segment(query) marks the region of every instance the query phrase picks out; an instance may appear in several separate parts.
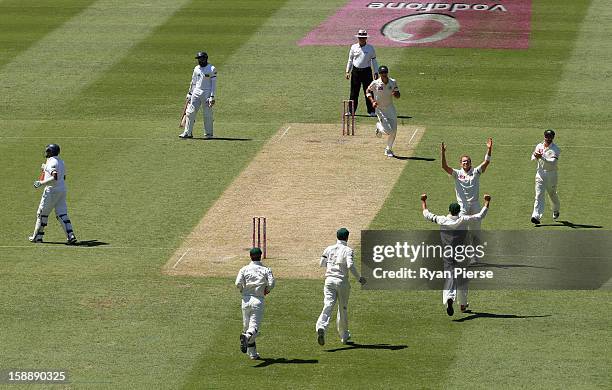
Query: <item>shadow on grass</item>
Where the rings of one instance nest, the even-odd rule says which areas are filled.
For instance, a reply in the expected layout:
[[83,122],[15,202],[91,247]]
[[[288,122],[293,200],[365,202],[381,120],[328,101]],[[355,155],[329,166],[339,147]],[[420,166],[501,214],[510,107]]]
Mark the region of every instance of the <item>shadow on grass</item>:
[[314,359],[310,359],[306,360],[302,359],[297,359],[275,358],[261,358],[257,361],[261,362],[253,368],[260,368],[269,366],[275,364],[317,364],[318,360]]
[[393,158],[400,160],[407,160],[424,161],[428,161],[429,162],[437,160],[434,158],[421,157],[413,156],[409,157],[405,156],[394,155]]
[[547,226],[558,227],[568,227],[574,229],[600,229],[604,226],[594,225],[576,224],[569,221],[567,221],[563,220],[563,221],[560,220],[556,222],[558,223],[544,224],[540,224],[533,226],[536,227],[543,227]]
[[66,242],[49,242],[45,241],[44,244],[59,245],[73,246],[82,247],[94,247],[98,246],[109,245],[109,243],[100,241],[93,239],[95,240],[83,240],[71,245],[66,244]]
[[[373,117],[367,114],[356,114],[353,116],[358,117],[366,117],[366,118],[370,117],[376,119],[378,118],[375,116],[373,116]],[[412,119],[413,117],[405,115],[398,115],[397,118],[400,119]]]
[[250,138],[241,138],[221,137],[215,137],[211,138],[201,137],[194,137],[189,140],[209,141],[250,141],[254,140]]
[[472,320],[480,318],[502,318],[500,319],[517,318],[519,319],[524,318],[535,318],[552,317],[549,315],[522,316],[511,314],[500,314],[481,312],[472,312],[471,310],[467,310],[465,313],[470,315],[462,318],[453,320],[453,322],[463,322]]
[[390,350],[394,351],[397,350],[401,350],[409,347],[406,345],[401,345],[379,344],[360,344],[352,342],[347,342],[346,346],[338,348],[328,350],[325,352],[334,352],[347,350],[360,349],[373,349]]

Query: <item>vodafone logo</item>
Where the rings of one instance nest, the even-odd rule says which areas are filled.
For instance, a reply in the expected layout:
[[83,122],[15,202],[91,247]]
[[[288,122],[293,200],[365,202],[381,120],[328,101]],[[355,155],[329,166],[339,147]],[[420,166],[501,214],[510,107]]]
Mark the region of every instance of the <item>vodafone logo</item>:
[[[391,40],[396,42],[417,44],[424,43],[430,43],[446,39],[460,30],[460,23],[453,17],[441,14],[415,14],[398,18],[385,25],[382,29],[382,34]],[[413,33],[409,33],[411,25],[417,24],[422,25],[426,22],[433,22],[440,25],[439,31],[424,37],[420,37]],[[422,27],[418,26],[417,29]]]

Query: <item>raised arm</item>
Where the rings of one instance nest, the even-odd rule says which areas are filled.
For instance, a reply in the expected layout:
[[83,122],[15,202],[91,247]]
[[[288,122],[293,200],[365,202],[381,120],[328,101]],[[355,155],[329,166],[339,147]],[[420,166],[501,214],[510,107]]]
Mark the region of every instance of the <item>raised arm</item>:
[[481,165],[481,173],[484,173],[490,163],[492,150],[493,142],[492,138],[488,138],[486,143],[487,147],[487,151],[483,162]]
[[445,151],[446,153],[446,147],[443,141],[441,144],[441,159],[442,169],[450,175],[452,175],[453,171],[452,168],[449,167],[446,160],[446,156]]

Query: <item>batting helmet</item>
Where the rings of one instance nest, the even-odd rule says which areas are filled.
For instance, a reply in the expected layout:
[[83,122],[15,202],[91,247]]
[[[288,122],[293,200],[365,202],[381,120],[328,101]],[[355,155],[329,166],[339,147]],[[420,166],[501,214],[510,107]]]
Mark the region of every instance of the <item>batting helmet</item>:
[[555,137],[555,131],[551,129],[549,129],[544,132],[544,137],[548,137],[553,138]]
[[196,56],[195,57],[196,59],[203,58],[208,58],[208,54],[205,52],[197,52]]
[[48,144],[45,149],[45,153],[50,155],[51,156],[58,156],[60,153],[60,146],[56,144]]

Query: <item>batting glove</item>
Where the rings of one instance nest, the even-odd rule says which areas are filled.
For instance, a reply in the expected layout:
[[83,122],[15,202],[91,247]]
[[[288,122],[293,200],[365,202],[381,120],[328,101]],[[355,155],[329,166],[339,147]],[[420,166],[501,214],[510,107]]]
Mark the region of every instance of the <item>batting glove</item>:
[[37,180],[33,183],[34,188],[38,188],[42,186],[42,185],[41,181]]
[[366,282],[366,278],[364,278],[363,276],[359,278],[359,283],[362,285],[366,284],[367,280]]
[[208,98],[206,102],[207,102],[208,107],[212,107],[214,105],[215,101],[216,100],[212,97]]

